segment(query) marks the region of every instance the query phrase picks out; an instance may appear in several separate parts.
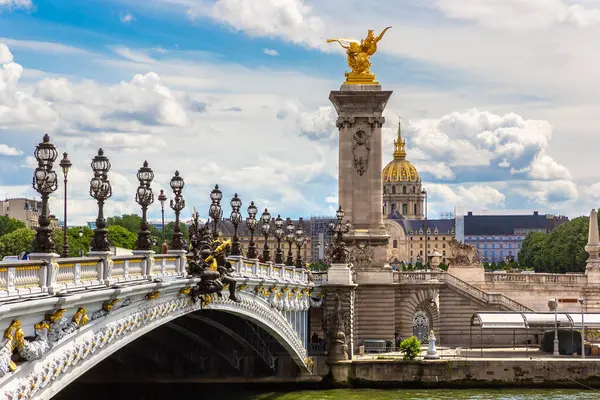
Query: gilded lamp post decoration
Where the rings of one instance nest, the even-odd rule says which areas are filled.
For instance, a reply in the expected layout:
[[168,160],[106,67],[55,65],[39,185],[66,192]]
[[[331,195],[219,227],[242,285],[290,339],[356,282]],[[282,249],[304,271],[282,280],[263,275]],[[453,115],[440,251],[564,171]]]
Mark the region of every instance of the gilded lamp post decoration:
[[301,252],[302,247],[306,244],[306,238],[305,233],[303,227],[303,218],[299,218],[295,234],[295,243],[297,247],[297,253],[295,266],[298,268],[304,268]]
[[286,240],[288,244],[288,252],[286,261],[286,265],[290,266],[294,265],[293,254],[293,253],[292,249],[295,238],[295,227],[293,223],[290,218],[287,219],[286,232],[287,230]]
[[97,156],[92,159],[91,165],[94,175],[90,182],[90,196],[96,200],[98,205],[98,213],[96,221],[96,227],[94,231],[94,235],[90,244],[92,251],[96,251],[105,252],[110,250],[110,243],[108,239],[108,232],[106,228],[106,221],[103,215],[103,207],[106,200],[112,196],[112,188],[107,174],[111,167],[110,161],[104,154],[103,150],[99,148]]
[[176,250],[183,250],[184,246],[183,233],[181,232],[180,219],[180,212],[184,209],[186,204],[182,194],[185,183],[183,179],[179,174],[179,171],[175,171],[175,175],[171,178],[170,185],[173,191],[175,198],[170,200],[170,207],[175,213],[175,222],[173,228],[173,233],[171,243],[171,249]]
[[209,208],[209,215],[212,219],[213,225],[212,232],[213,240],[218,239],[218,223],[222,216],[222,209],[220,203],[222,199],[223,195],[217,184],[215,187],[211,192],[210,197],[212,202]]
[[72,164],[68,157],[68,152],[63,153],[63,158],[59,164],[63,172],[64,182],[64,210],[63,233],[63,248],[61,257],[68,257],[69,253],[68,237],[67,232],[68,228],[67,217],[67,181],[68,173],[72,165]]
[[140,225],[140,229],[136,243],[136,250],[143,250],[148,251],[152,250],[152,241],[150,237],[150,233],[147,218],[147,212],[148,206],[154,202],[154,196],[150,185],[154,177],[152,169],[148,167],[148,162],[144,161],[143,166],[138,171],[137,176],[139,183],[137,190],[135,199],[142,209],[142,220]]
[[277,241],[277,246],[275,258],[275,264],[283,264],[284,261],[283,252],[281,248],[281,241],[284,236],[283,224],[284,222],[282,218],[281,218],[279,214],[275,220],[275,230],[274,235]]
[[53,169],[53,164],[57,157],[58,153],[55,147],[50,141],[48,134],[44,134],[42,143],[39,143],[35,150],[34,155],[39,166],[35,170],[32,185],[35,190],[41,195],[42,201],[42,211],[38,219],[39,226],[36,229],[36,234],[33,243],[33,252],[38,253],[54,253],[55,249],[55,244],[51,236],[52,229],[50,227],[48,200],[50,195],[57,189],[57,177],[56,173]]
[[270,226],[271,216],[266,207],[261,216],[261,230],[264,237],[264,243],[263,250],[262,254],[263,262],[267,262],[271,261],[270,250],[268,244],[268,239],[270,231]]
[[232,223],[234,227],[234,232],[232,242],[232,249],[231,254],[235,256],[241,255],[241,249],[240,242],[238,234],[238,227],[241,222],[242,218],[240,211],[241,205],[242,207],[242,202],[237,193],[235,193],[233,198],[231,199],[230,203],[232,210],[230,217]]
[[348,259],[348,254],[343,237],[344,234],[349,232],[351,228],[351,223],[347,220],[345,224],[343,222],[344,212],[340,204],[340,206],[336,212],[337,223],[331,222],[329,225],[329,229],[334,236],[334,241],[330,249],[331,255],[331,263],[346,263]]
[[250,232],[250,241],[247,256],[250,259],[256,259],[258,256],[254,239],[254,234],[257,224],[256,215],[258,210],[253,201],[252,201],[250,205],[247,210],[248,216],[246,219],[246,225]]

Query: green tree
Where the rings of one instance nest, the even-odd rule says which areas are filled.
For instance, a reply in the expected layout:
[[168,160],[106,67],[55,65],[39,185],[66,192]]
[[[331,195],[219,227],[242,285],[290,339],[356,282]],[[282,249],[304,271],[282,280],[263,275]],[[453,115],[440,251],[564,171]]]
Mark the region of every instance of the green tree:
[[[93,231],[87,227],[71,227],[73,228],[68,228],[67,233],[69,248],[69,257],[77,257],[88,252],[90,248],[90,243],[93,236]],[[62,254],[62,248],[64,240],[64,234],[62,229],[53,229],[52,236],[55,242],[56,247],[56,251],[58,254]],[[82,229],[82,237],[79,236],[79,230]]]
[[[136,214],[125,214],[121,216],[116,216],[107,218],[107,226],[112,226],[116,225],[121,226],[131,232],[136,234],[139,232],[142,218]],[[161,237],[161,235],[157,228],[149,224],[149,230],[152,236],[159,238]],[[165,229],[166,233],[168,231]]]
[[0,259],[6,256],[15,255],[19,255],[22,253],[31,251],[33,240],[36,232],[27,228],[21,228],[13,231],[0,237]]
[[400,352],[403,353],[403,358],[406,360],[413,360],[420,354],[421,350],[421,344],[419,340],[414,336],[412,336],[403,340],[400,344]]
[[445,271],[447,271],[449,267],[449,265],[444,263],[440,263],[438,267],[442,270]]
[[[175,224],[174,221],[172,221],[165,225],[165,239],[169,245],[173,235],[173,229]],[[182,222],[180,222],[180,228],[184,238],[188,241],[189,235],[188,229],[186,224]],[[159,232],[161,236],[162,235],[163,234]],[[161,237],[162,240],[162,236]]]
[[322,260],[317,260],[309,265],[310,270],[315,271],[326,271],[328,270],[330,266]]
[[541,232],[530,232],[525,238],[521,246],[519,253],[519,264],[525,267],[532,268],[537,271],[543,271],[544,267],[542,257],[548,238],[548,234]]
[[18,229],[21,229],[26,227],[23,222],[16,219],[5,216],[0,216],[0,236],[2,236],[12,232]]
[[108,238],[110,242],[113,246],[129,249],[134,249],[137,238],[136,234],[128,230],[124,227],[119,225],[112,225],[108,227]]

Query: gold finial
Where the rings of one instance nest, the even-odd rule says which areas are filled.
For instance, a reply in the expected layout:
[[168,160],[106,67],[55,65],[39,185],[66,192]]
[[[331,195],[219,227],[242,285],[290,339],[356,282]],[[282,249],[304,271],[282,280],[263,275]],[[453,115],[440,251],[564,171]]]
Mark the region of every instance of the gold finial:
[[348,65],[352,72],[345,72],[346,80],[345,84],[379,84],[375,80],[375,74],[371,73],[370,68],[371,65],[370,58],[377,50],[377,43],[382,39],[384,35],[391,27],[387,27],[376,37],[373,30],[369,30],[366,38],[359,41],[354,39],[340,38],[328,39],[326,43],[338,42],[346,51]]
[[394,151],[393,155],[394,159],[399,160],[405,159],[406,157],[406,152],[405,147],[406,143],[404,139],[402,139],[401,132],[401,122],[399,122],[398,125],[398,133],[397,140],[394,141]]

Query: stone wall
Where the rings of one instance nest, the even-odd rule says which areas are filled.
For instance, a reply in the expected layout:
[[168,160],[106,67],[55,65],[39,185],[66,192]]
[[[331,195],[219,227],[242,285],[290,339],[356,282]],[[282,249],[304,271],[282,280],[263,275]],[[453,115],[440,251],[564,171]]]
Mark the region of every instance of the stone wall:
[[395,292],[396,286],[390,285],[360,285],[356,291],[355,314],[355,321],[354,340],[355,346],[359,346],[363,340],[384,340],[394,342],[395,326],[396,326],[394,313],[395,305]]
[[404,361],[400,360],[364,360],[332,364],[332,374],[336,382],[367,386],[388,385],[407,385],[471,387],[481,386],[488,387],[493,385],[501,387],[512,386],[550,386],[581,387],[577,382],[584,382],[588,385],[600,387],[600,363],[592,361],[580,360],[525,360],[472,359],[468,360],[427,360]]
[[[549,299],[557,298],[560,299],[577,299],[584,296],[584,288],[580,286],[558,284],[554,285],[528,284],[513,282],[500,283],[496,282],[491,284],[489,283],[478,285],[474,285],[489,293],[500,293],[536,311],[546,312],[549,311],[548,304]],[[581,310],[579,303],[561,303],[559,306],[559,312],[580,312]],[[595,307],[588,308],[587,312],[598,312],[600,309]]]

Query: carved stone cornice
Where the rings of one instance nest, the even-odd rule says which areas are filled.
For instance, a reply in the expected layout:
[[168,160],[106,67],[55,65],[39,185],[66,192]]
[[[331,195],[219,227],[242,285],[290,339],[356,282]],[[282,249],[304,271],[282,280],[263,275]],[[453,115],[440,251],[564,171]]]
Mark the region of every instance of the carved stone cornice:
[[368,119],[368,123],[373,129],[380,128],[382,127],[385,122],[385,117],[381,116],[382,117],[369,117]]
[[355,117],[338,117],[336,123],[336,127],[339,129],[346,128],[350,128],[355,122]]

